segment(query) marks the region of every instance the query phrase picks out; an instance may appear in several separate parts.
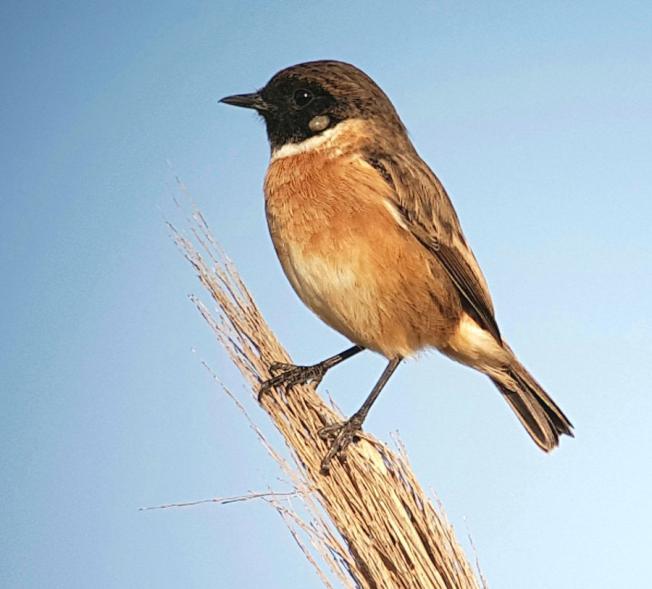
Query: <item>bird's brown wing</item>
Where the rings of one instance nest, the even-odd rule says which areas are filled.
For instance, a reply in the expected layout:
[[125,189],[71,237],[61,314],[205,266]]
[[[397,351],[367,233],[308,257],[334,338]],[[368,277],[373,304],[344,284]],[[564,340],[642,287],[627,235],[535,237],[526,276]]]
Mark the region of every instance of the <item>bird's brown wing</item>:
[[366,160],[384,179],[391,189],[394,205],[417,240],[435,256],[459,291],[465,309],[479,325],[488,331],[500,342],[501,336],[495,319],[493,306],[486,281],[472,252],[466,242],[453,206],[443,186],[436,176],[413,150],[409,149],[406,153],[395,155],[384,153],[366,153]]

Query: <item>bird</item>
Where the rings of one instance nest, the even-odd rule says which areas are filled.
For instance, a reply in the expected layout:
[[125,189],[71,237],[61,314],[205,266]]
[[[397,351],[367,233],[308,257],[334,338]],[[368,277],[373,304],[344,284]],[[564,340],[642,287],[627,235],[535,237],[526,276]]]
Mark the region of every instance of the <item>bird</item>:
[[573,424],[517,358],[499,330],[488,285],[464,234],[452,203],[441,181],[418,154],[397,111],[384,91],[363,70],[343,61],[323,60],[295,64],[278,72],[257,92],[225,96],[219,102],[256,111],[264,119],[271,155],[264,181],[265,211],[272,242],[284,272],[300,299],[323,321],[355,345],[316,364],[304,366],[276,363],[270,366],[271,377],[260,387],[260,396],[276,387],[320,382],[328,370],[366,349],[385,356],[387,365],[361,407],[347,421],[326,426],[318,434],[331,443],[321,463],[321,472],[327,474],[336,455],[344,459],[347,446],[358,438],[369,410],[401,361],[432,347],[450,358],[489,377],[538,447],[547,453],[558,446],[561,434],[573,437]]

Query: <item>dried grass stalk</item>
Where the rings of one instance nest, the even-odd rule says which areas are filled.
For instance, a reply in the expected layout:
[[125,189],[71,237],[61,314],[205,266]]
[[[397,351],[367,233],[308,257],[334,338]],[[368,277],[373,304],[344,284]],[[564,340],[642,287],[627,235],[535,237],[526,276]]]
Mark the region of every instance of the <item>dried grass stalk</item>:
[[[282,435],[292,455],[292,462],[286,461],[270,444],[250,419],[250,424],[290,480],[308,515],[301,517],[299,512],[273,496],[268,499],[289,525],[294,538],[316,569],[325,587],[332,587],[330,577],[346,587],[400,589],[477,589],[485,583],[477,579],[443,514],[433,506],[412,473],[403,448],[396,453],[368,434],[363,434],[359,442],[348,447],[345,463],[335,458],[328,476],[320,475],[320,462],[329,447],[317,434],[319,428],[344,418],[320,398],[312,385],[294,387],[288,395],[280,389],[262,397],[262,406]],[[196,297],[194,302],[256,395],[261,382],[271,377],[267,367],[274,362],[291,362],[291,358],[272,333],[232,263],[213,239],[202,214],[195,210],[190,221],[192,237],[186,237],[172,228],[175,240],[196,271],[200,280],[218,306],[215,317]],[[229,392],[243,410],[242,404]]]

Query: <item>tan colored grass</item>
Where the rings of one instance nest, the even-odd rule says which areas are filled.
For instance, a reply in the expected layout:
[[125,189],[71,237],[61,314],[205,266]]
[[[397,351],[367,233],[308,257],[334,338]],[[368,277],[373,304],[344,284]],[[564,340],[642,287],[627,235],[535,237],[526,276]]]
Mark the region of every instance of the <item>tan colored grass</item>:
[[[294,509],[297,499],[285,500],[272,494],[267,498],[288,524],[293,536],[327,587],[334,587],[333,582],[348,588],[409,589],[477,589],[485,584],[475,575],[440,508],[435,508],[412,473],[404,449],[394,452],[372,436],[364,434],[359,442],[348,447],[346,463],[335,458],[328,476],[320,475],[320,463],[328,448],[316,433],[323,426],[344,418],[323,401],[311,385],[294,387],[288,395],[280,389],[263,397],[262,406],[284,438],[292,458],[288,461],[269,443],[250,419],[250,424],[273,458],[278,462],[303,504],[300,509]],[[190,232],[186,237],[173,229],[174,238],[216,304],[214,313],[197,298],[193,299],[216,336],[246,380],[254,397],[262,381],[271,377],[267,367],[273,362],[291,362],[291,358],[271,331],[233,265],[212,237],[201,213],[195,211],[190,222]],[[234,401],[244,410],[242,403],[229,391]]]

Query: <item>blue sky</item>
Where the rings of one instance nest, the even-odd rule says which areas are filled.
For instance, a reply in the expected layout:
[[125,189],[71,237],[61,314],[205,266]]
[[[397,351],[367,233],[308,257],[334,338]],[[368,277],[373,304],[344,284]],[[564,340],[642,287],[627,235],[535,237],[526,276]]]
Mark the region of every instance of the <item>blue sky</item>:
[[[257,89],[279,68],[308,59],[335,58],[353,62],[372,75],[394,101],[419,151],[445,183],[489,282],[502,331],[521,358],[573,420],[578,435],[548,457],[537,451],[488,380],[433,353],[401,367],[372,412],[366,428],[384,440],[398,428],[422,485],[436,491],[463,541],[472,534],[484,574],[493,588],[638,587],[646,571],[652,523],[650,325],[652,182],[652,5],[648,2],[493,2],[163,3],[3,3],[0,35],[2,71],[0,161],[2,167],[0,261],[4,283],[0,320],[2,523],[0,582],[5,587],[258,587],[320,587],[319,581],[274,512],[256,503],[142,513],[137,507],[280,487],[278,473],[238,413],[206,374],[199,361],[205,358],[226,383],[246,396],[240,381],[186,296],[202,290],[167,234],[163,218],[178,221],[176,176],[181,178],[238,267],[275,330],[299,362],[313,362],[347,345],[301,305],[279,270],[265,227],[261,189],[268,153],[263,125],[252,114],[216,103],[222,95]],[[347,413],[356,409],[382,368],[383,360],[366,353],[331,373],[323,383]],[[272,435],[264,414],[252,406],[253,417]]]

